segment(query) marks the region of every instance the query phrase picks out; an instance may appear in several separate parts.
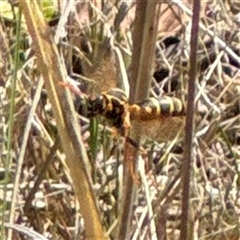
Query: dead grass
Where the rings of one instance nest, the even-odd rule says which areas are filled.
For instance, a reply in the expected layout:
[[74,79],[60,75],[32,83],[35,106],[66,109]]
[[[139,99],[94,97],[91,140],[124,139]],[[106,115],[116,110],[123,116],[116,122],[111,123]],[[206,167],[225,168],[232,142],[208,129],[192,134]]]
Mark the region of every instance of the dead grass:
[[[20,232],[32,235],[31,229],[40,234],[36,239],[43,237],[50,239],[83,239],[87,236],[81,211],[86,206],[79,206],[72,184],[72,179],[66,164],[62,146],[58,139],[58,130],[51,106],[41,89],[41,78],[27,30],[22,27],[19,39],[19,65],[14,59],[15,42],[16,40],[15,23],[8,25],[6,19],[1,18],[0,31],[1,58],[0,63],[0,102],[1,145],[0,178],[1,220],[6,226],[1,232],[1,239],[7,239],[9,228],[15,229],[12,239],[24,239]],[[236,4],[214,1],[203,6],[201,16],[198,57],[199,63],[196,87],[196,125],[194,136],[190,202],[189,206],[192,222],[192,231],[194,239],[239,239],[240,220],[239,183],[240,136],[239,125],[240,67],[240,51],[239,18],[235,12]],[[131,32],[131,21],[134,17],[134,7],[125,15],[122,11],[123,21],[119,27],[114,15],[122,9],[116,2],[104,1],[102,6],[90,2],[89,7],[79,2],[71,8],[75,11],[62,13],[58,26],[52,27],[52,35],[57,36],[56,32],[62,23],[68,37],[56,36],[60,58],[64,59],[68,73],[80,83],[83,92],[100,92],[106,88],[105,81],[112,87],[118,85],[128,89],[129,85],[126,73],[130,62],[132,49]],[[143,153],[139,155],[139,175],[141,184],[137,186],[136,200],[134,204],[131,229],[128,239],[177,239],[180,235],[181,198],[180,169],[183,161],[182,138],[173,141],[155,142],[148,139],[143,140]],[[108,128],[100,125],[98,131],[88,131],[89,119],[79,118],[84,145],[90,157],[92,184],[99,209],[102,225],[110,239],[116,239],[116,228],[119,218],[119,209],[122,198],[122,168],[124,145],[124,138],[114,139]],[[169,77],[178,74],[182,88],[175,94],[183,99],[187,97],[186,89],[188,77],[190,26],[189,28],[190,13],[183,3],[176,2],[173,8],[164,11],[160,18],[159,41],[165,36],[176,35],[182,40],[172,54],[162,48],[156,55],[156,65],[169,68],[170,73]],[[15,225],[9,225],[10,211],[13,193],[15,174],[23,151],[22,160],[15,210],[12,214]],[[72,54],[81,58],[81,68],[77,63],[78,73],[73,74]],[[9,128],[11,121],[10,107],[13,100],[15,101],[12,117],[13,129]],[[160,19],[175,20],[171,28]],[[16,73],[16,90],[12,89],[15,69]],[[28,138],[24,140],[26,128],[30,128]],[[95,82],[99,77],[104,80],[101,84]],[[116,22],[114,31],[109,27]],[[82,80],[82,74],[85,78],[95,81]],[[156,136],[162,133],[156,129]],[[163,9],[171,4],[164,4]],[[89,43],[93,51],[87,47]]]

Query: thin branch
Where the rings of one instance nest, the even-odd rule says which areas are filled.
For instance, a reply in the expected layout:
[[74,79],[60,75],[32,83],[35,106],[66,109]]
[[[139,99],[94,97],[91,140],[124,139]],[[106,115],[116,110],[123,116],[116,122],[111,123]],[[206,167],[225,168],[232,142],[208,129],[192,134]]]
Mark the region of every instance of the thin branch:
[[191,34],[190,47],[190,63],[189,76],[188,93],[188,97],[186,115],[185,140],[184,161],[182,167],[182,184],[183,188],[182,197],[182,205],[181,228],[180,239],[192,239],[191,234],[192,236],[191,229],[191,222],[189,210],[189,198],[191,174],[192,152],[193,141],[194,121],[194,113],[195,85],[195,81],[197,70],[197,58],[198,38],[199,24],[200,8],[201,8],[200,4],[200,0],[196,0],[193,4],[193,13]]
[[[148,1],[138,1],[136,4],[136,11],[133,36],[133,56],[130,71],[130,103],[141,100],[147,97],[151,80],[154,57],[156,37],[158,25],[159,11],[159,5],[155,0],[154,2]],[[120,226],[118,226],[118,239],[129,239],[131,236],[131,228],[133,204],[135,199],[137,187],[137,173],[136,173],[138,165],[138,149],[132,145],[129,141],[126,140],[124,160],[124,172],[123,185],[124,187],[123,192],[122,203],[120,211]],[[141,127],[139,123],[136,122],[132,124],[132,128],[130,134],[130,138],[139,145],[141,134]]]

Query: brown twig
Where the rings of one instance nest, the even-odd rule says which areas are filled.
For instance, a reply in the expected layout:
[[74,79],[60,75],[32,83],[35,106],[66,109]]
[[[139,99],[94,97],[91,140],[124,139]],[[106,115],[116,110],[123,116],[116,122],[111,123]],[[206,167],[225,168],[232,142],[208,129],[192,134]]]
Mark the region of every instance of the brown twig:
[[192,239],[191,234],[192,236],[191,230],[190,232],[191,226],[191,221],[189,207],[190,185],[191,175],[192,153],[194,124],[194,109],[195,87],[195,82],[197,70],[197,59],[198,37],[199,24],[200,8],[200,1],[196,0],[193,4],[193,11],[192,24],[190,46],[190,63],[189,76],[188,93],[188,97],[186,115],[185,140],[184,161],[182,167],[182,184],[183,188],[182,195],[182,209],[181,224],[181,228],[180,239]]
[[[154,56],[156,37],[158,24],[159,10],[159,6],[157,2],[143,1],[138,1],[136,4],[136,12],[133,36],[133,56],[130,71],[130,103],[132,103],[143,99],[147,97],[152,75],[152,68]],[[126,141],[124,158],[123,197],[120,213],[120,219],[118,231],[118,239],[128,239],[131,235],[130,227],[131,227],[133,205],[135,198],[137,186],[137,176],[136,171],[137,169],[138,149],[131,145],[129,141]],[[130,138],[139,145],[141,134],[141,125],[134,123],[130,132]]]

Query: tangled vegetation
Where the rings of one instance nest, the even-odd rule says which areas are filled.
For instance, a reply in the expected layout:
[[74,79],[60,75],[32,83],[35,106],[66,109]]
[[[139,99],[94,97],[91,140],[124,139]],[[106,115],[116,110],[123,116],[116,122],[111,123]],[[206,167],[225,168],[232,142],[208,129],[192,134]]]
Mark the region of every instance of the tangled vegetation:
[[[224,1],[201,2],[201,7],[198,32],[193,22],[199,22],[190,1],[170,1],[166,3],[147,1],[44,1],[39,6],[37,0],[15,3],[1,2],[0,21],[0,130],[0,167],[1,239],[51,239],[223,239],[240,239],[239,167],[240,151],[239,107],[240,87],[240,6],[238,2]],[[130,122],[127,131],[121,134],[102,116],[91,118],[84,114],[84,96],[101,96],[102,92],[118,86],[128,94],[129,107],[151,95],[157,99],[161,95],[179,98],[187,111],[181,116],[163,118],[155,122]],[[195,88],[194,111],[189,111],[190,88],[191,80]],[[194,121],[194,129],[189,128],[191,117]],[[194,42],[197,38],[199,44],[194,52]],[[188,182],[185,177],[189,172],[190,178]]]

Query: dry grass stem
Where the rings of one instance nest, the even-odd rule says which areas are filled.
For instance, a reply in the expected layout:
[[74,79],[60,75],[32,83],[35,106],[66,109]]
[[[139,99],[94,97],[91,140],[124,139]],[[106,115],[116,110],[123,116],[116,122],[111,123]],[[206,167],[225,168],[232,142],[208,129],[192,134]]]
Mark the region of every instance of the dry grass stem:
[[[197,17],[192,11],[194,1],[107,1],[39,1],[35,1],[1,1],[0,14],[0,209],[0,239],[20,240],[25,238],[71,240],[76,239],[139,239],[162,240],[167,239],[236,240],[240,238],[239,162],[240,156],[240,55],[239,13],[240,5],[237,1],[202,1],[199,22],[198,45],[193,58],[191,36],[192,18]],[[193,97],[190,82],[195,79],[195,93]],[[126,92],[127,99],[120,89],[105,93],[110,88],[120,88]],[[194,105],[194,110],[186,106],[188,100]],[[195,74],[192,70],[193,62],[197,65]],[[25,17],[21,22],[21,8]],[[188,145],[184,145],[184,138],[188,138]],[[186,126],[186,107],[188,113]],[[182,196],[182,184],[185,190]],[[194,128],[187,127],[193,123]],[[192,27],[196,29],[197,23]]]

